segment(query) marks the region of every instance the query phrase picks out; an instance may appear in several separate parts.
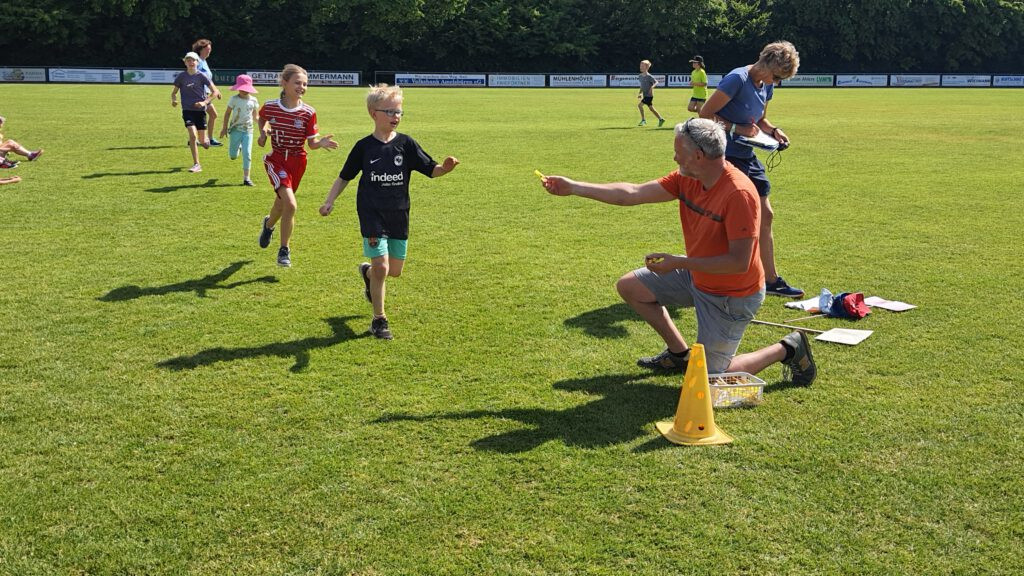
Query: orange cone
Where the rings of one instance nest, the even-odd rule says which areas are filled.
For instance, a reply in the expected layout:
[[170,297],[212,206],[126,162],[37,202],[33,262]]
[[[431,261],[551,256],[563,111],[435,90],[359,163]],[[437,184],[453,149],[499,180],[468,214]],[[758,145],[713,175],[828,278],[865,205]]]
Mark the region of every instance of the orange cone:
[[704,346],[695,343],[690,350],[690,356],[674,420],[659,422],[655,425],[665,438],[673,443],[683,445],[714,445],[731,443],[734,439],[715,425]]

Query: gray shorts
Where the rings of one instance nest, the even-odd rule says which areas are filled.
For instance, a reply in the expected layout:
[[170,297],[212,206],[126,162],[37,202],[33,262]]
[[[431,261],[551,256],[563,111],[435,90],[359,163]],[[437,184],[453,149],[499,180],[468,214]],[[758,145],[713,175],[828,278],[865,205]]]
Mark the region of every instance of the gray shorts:
[[676,270],[659,276],[646,268],[639,268],[632,273],[650,290],[661,305],[668,307],[695,308],[697,322],[697,342],[704,346],[709,373],[725,373],[739,345],[746,327],[759,309],[765,297],[764,290],[746,297],[723,296],[706,293],[695,286],[689,270]]

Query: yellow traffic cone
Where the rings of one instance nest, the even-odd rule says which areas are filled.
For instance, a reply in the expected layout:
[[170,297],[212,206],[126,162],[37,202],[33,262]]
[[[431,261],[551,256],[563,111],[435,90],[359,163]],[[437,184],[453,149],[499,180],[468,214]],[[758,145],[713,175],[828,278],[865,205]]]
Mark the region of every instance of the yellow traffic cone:
[[694,344],[690,351],[690,357],[682,387],[674,421],[657,422],[656,427],[663,436],[672,443],[684,445],[714,445],[731,443],[734,439],[715,425],[704,347],[702,344]]

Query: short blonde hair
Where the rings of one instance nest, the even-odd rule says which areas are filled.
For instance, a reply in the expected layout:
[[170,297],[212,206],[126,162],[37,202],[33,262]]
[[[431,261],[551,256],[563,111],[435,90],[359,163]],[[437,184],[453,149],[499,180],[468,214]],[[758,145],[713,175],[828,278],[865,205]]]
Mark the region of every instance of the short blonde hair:
[[366,100],[368,109],[372,109],[376,105],[383,101],[392,100],[403,101],[403,95],[402,90],[398,85],[390,86],[385,83],[381,83],[370,87]]
[[761,51],[758,62],[781,78],[786,79],[793,77],[797,72],[800,62],[799,55],[794,45],[787,41],[778,41],[769,44]]
[[641,65],[647,65],[645,66],[649,69],[652,65],[652,63],[650,60],[646,60],[646,59],[640,62]]

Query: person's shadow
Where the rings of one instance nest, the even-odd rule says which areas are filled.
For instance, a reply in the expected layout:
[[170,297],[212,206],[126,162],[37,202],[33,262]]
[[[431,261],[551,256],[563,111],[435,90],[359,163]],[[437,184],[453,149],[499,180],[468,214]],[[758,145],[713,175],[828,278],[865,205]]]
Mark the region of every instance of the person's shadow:
[[178,292],[195,292],[198,297],[207,297],[207,291],[231,289],[250,284],[261,283],[275,283],[280,282],[276,276],[266,276],[225,284],[224,282],[246,265],[252,263],[252,260],[234,262],[219,272],[198,279],[161,286],[149,287],[141,287],[134,285],[128,285],[116,288],[97,299],[106,302],[133,300],[144,296],[155,296]]
[[183,172],[186,168],[178,167],[174,167],[166,170],[151,170],[127,172],[113,172],[95,173],[81,176],[82,179],[93,179],[114,176],[128,176],[151,175],[158,175],[171,174]]
[[[636,321],[641,320],[640,316],[626,304],[621,302],[606,307],[586,312],[564,321],[565,325],[570,328],[580,329],[590,336],[605,339],[620,339],[628,336],[628,332],[623,324],[627,321]],[[669,308],[669,314],[674,320],[678,318],[679,310],[675,308]]]
[[207,349],[190,356],[182,356],[157,363],[158,367],[176,371],[189,370],[219,362],[253,358],[264,356],[275,356],[284,358],[295,357],[295,364],[288,369],[292,372],[299,372],[309,365],[310,351],[314,349],[325,348],[347,341],[368,336],[368,332],[358,335],[347,325],[347,321],[360,317],[354,315],[350,316],[325,318],[333,333],[325,337],[310,337],[284,342],[272,343],[257,347],[224,348],[220,347]]
[[383,415],[373,423],[388,424],[443,420],[509,419],[518,421],[527,427],[474,440],[471,444],[475,449],[505,453],[519,453],[528,451],[550,441],[559,440],[568,446],[592,449],[628,442],[651,434],[654,422],[672,417],[680,394],[678,386],[668,386],[645,381],[649,376],[641,374],[618,374],[581,379],[572,379],[556,382],[552,387],[568,392],[584,392],[600,397],[588,403],[565,409],[531,408],[527,409],[479,410],[420,415],[402,413]]
[[223,187],[234,187],[234,184],[217,184],[218,180],[215,178],[209,178],[206,182],[160,187],[146,189],[145,192],[156,193],[167,193],[187,189],[201,189]]

